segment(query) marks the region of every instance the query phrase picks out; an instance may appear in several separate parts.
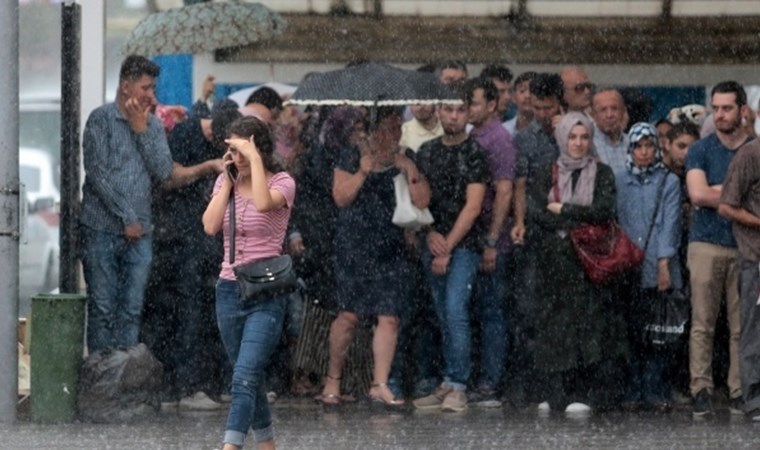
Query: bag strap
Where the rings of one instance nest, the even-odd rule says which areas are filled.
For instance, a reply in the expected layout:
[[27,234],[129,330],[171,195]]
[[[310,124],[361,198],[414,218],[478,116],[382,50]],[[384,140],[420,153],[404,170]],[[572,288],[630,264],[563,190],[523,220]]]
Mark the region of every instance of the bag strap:
[[229,202],[228,200],[229,220],[230,232],[229,263],[233,264],[235,260],[235,245],[236,223],[235,212],[236,214],[235,198],[234,193],[235,191],[234,184],[230,191]]
[[645,242],[644,248],[643,249],[645,254],[648,247],[655,223],[661,202],[662,196],[667,178],[671,172],[669,169],[666,169],[663,178],[659,183],[656,198],[656,203]]
[[558,183],[558,165],[556,162],[552,164],[552,189],[554,197],[555,197],[555,201],[559,202],[561,198]]

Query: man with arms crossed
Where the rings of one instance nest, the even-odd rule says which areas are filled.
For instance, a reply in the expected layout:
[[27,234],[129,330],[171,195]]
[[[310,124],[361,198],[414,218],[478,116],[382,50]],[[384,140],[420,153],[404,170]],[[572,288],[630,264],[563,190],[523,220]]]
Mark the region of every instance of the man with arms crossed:
[[750,139],[741,126],[742,117],[747,114],[746,94],[742,86],[734,81],[725,81],[716,85],[711,91],[711,101],[715,122],[716,131],[693,144],[686,158],[686,181],[690,199],[694,207],[690,231],[687,261],[690,272],[692,316],[689,344],[690,391],[694,399],[693,415],[697,417],[713,414],[712,398],[714,385],[712,374],[712,366],[715,329],[721,303],[725,295],[730,338],[729,345],[730,364],[727,381],[732,413],[743,414],[741,402],[742,391],[739,372],[739,344],[740,330],[736,262],[738,255],[730,221],[718,214],[722,186],[730,163],[739,148]]

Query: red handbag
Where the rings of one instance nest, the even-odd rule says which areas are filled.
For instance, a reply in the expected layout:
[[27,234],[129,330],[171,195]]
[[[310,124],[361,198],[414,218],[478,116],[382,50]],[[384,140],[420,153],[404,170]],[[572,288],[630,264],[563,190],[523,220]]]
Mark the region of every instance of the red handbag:
[[[568,235],[581,264],[590,281],[595,284],[603,284],[613,280],[619,275],[629,270],[639,267],[643,262],[645,255],[644,251],[631,241],[623,229],[614,221],[599,225],[585,224],[569,231]],[[558,202],[560,197],[557,182],[558,168],[556,164],[552,167],[553,190]]]
[[569,232],[571,242],[585,272],[591,282],[597,284],[603,284],[612,280],[617,276],[627,271],[638,267],[642,264],[645,254],[636,244],[632,242],[621,227],[616,222],[612,221],[602,225],[592,225],[588,224],[577,227]]

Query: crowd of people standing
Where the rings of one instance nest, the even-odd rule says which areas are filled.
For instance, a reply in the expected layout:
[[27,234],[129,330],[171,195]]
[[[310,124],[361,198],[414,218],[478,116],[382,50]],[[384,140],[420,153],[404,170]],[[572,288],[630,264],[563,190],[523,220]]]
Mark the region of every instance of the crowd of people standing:
[[[726,400],[730,411],[760,420],[760,366],[755,313],[760,285],[760,149],[744,87],[730,80],[714,85],[707,108],[690,105],[655,123],[637,116],[620,89],[594,86],[580,67],[566,67],[559,73],[524,72],[515,78],[505,66],[490,66],[471,79],[464,63],[453,61],[423,67],[458,94],[462,102],[401,108],[320,107],[285,116],[281,98],[265,90],[253,95],[244,109],[223,101],[209,107],[200,101],[186,119],[169,130],[152,114],[157,65],[132,55],[123,62],[117,99],[91,114],[84,134],[83,262],[88,294],[88,347],[91,352],[146,342],[165,366],[164,404],[195,409],[217,409],[231,401],[224,448],[241,448],[250,428],[262,449],[274,444],[269,409],[272,374],[287,378],[285,386],[332,409],[363,395],[382,408],[463,411],[470,406],[499,407],[504,403],[578,415],[618,408],[668,411],[687,393],[696,417],[714,413],[713,353],[721,308],[725,303],[729,353]],[[587,277],[570,236],[577,227],[616,223],[644,255],[640,267],[604,284]],[[248,306],[239,304],[234,266],[284,253],[290,253],[307,290]],[[647,322],[665,293],[676,291],[690,297],[691,320],[680,346],[659,346],[645,337]],[[394,177],[404,177],[413,206],[431,212],[435,223],[411,229],[393,225]],[[351,343],[372,349],[365,369],[371,381],[364,392],[343,392]],[[322,354],[322,363],[309,366],[285,357],[290,374],[273,373],[270,356],[294,351],[296,344]],[[236,202],[236,245],[231,255],[229,202]],[[312,327],[300,327],[315,306],[328,318]],[[372,338],[353,342],[362,327],[372,329]],[[512,103],[515,117],[505,120]]]

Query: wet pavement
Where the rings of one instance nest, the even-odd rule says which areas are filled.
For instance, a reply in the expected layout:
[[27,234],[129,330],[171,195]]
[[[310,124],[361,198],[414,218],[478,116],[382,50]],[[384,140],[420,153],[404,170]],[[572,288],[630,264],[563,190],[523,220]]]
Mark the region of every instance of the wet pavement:
[[[568,418],[563,414],[539,415],[534,407],[518,410],[507,407],[503,409],[485,409],[473,407],[462,413],[419,413],[411,410],[391,413],[370,408],[366,403],[344,405],[338,410],[328,411],[308,400],[278,400],[273,406],[278,448],[287,449],[509,449],[754,449],[760,448],[760,425],[719,410],[715,417],[709,420],[694,421],[688,408],[667,414],[614,412],[592,415],[586,419]],[[159,417],[130,424],[112,425],[79,423],[52,425],[33,424],[22,418],[16,425],[0,425],[0,449],[38,448],[43,449],[167,449],[210,450],[219,448],[226,417],[226,412],[202,413],[179,413],[175,411],[162,411]]]

